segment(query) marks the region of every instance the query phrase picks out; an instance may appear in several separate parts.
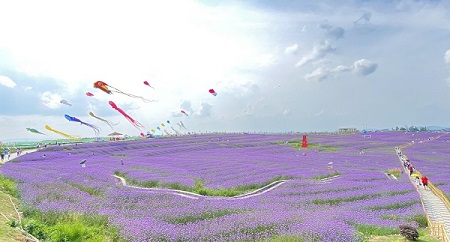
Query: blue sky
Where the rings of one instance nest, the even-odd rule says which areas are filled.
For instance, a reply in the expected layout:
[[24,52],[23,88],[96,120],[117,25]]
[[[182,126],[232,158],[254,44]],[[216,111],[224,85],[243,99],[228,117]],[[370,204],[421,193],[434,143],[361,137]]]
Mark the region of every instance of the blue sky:
[[[89,112],[118,124],[113,130],[135,136],[140,132],[107,103],[113,101],[133,118],[144,125],[143,132],[153,130],[168,119],[177,131],[177,122],[182,121],[191,132],[221,131],[334,131],[341,127],[372,128],[389,128],[408,125],[426,126],[431,125],[450,126],[450,4],[444,1],[191,1],[79,1],[73,2],[49,1],[19,1],[0,1],[0,140],[16,138],[36,138],[36,134],[25,131],[27,127],[34,128],[46,134],[45,138],[58,138],[58,135],[45,130],[45,124],[69,134],[85,137],[94,137],[93,129],[64,119],[65,113],[97,126],[101,129],[100,135],[104,136],[113,131],[106,124],[89,116]],[[110,95],[93,88],[93,83],[99,80],[122,91],[158,101],[146,103],[139,99],[116,93]],[[213,96],[207,91],[212,87],[219,95]],[[64,99],[73,105],[69,106],[59,103]],[[142,81],[148,81],[155,89],[144,85]],[[190,115],[186,117],[179,112],[183,109]],[[86,91],[93,93],[94,97],[85,96]]]

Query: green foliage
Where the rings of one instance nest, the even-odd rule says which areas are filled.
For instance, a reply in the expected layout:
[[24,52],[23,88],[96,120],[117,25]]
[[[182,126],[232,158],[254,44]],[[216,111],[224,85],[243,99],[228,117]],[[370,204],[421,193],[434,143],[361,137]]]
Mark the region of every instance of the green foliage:
[[395,203],[383,206],[373,206],[369,208],[369,209],[373,211],[380,210],[392,210],[404,208],[409,207],[420,202],[421,201],[412,201],[408,202],[400,203]]
[[341,175],[341,173],[335,170],[333,173],[324,175],[315,176],[314,179],[315,180],[320,180],[328,178],[337,176]]
[[343,198],[321,199],[319,199],[317,198],[312,201],[313,204],[322,205],[335,205],[339,204],[343,202],[351,202],[361,200],[365,200],[381,196],[380,194],[365,194],[367,195],[362,195],[358,196]]
[[[339,149],[336,147],[331,146],[327,145],[316,144],[312,143],[308,143],[308,147],[304,149],[314,149],[319,151],[320,152],[337,152]],[[293,141],[288,141],[288,143],[292,148],[297,149],[303,148],[302,147],[302,141],[300,140],[291,140]]]
[[20,193],[18,191],[16,187],[16,183],[13,179],[2,176],[4,175],[0,173],[0,191],[1,191],[10,195],[14,197],[19,198],[20,197]]
[[367,236],[382,236],[398,234],[399,232],[400,231],[396,228],[388,227],[383,226],[381,227],[374,225],[358,224],[353,225],[355,226],[356,230],[363,234]]
[[103,192],[99,189],[101,188],[93,188],[82,186],[82,185],[71,182],[68,183],[68,184],[77,188],[80,190],[89,194],[92,196],[102,196],[103,194]]
[[221,209],[223,210],[218,209],[220,210],[209,211],[205,211],[197,215],[190,215],[181,217],[169,218],[167,218],[163,219],[167,222],[174,224],[184,224],[191,223],[199,221],[211,219],[220,217],[232,214],[235,214],[240,212],[239,210],[235,210]]
[[426,228],[428,226],[428,222],[426,216],[422,214],[417,214],[407,219],[408,222],[417,222],[419,226],[419,228]]
[[396,178],[400,178],[401,174],[401,173],[400,169],[396,168],[390,168],[392,169],[387,169],[389,170],[385,173],[390,174],[396,177]]
[[23,229],[40,240],[59,241],[121,241],[118,229],[108,225],[108,221],[106,216],[95,215],[91,215],[69,212],[61,212],[53,211],[45,212],[29,207],[24,207],[23,212],[25,218],[22,222]]

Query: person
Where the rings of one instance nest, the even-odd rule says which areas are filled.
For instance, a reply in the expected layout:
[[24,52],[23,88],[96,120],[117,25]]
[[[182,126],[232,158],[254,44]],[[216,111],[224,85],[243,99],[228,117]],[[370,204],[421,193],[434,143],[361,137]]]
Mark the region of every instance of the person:
[[408,168],[410,173],[410,177],[413,173],[413,167],[412,166],[408,166],[410,167]]
[[421,184],[420,182],[420,178],[417,176],[415,180],[416,187],[419,188]]
[[423,185],[425,190],[427,190],[428,184],[428,178],[426,176],[422,176],[421,178],[422,182]]

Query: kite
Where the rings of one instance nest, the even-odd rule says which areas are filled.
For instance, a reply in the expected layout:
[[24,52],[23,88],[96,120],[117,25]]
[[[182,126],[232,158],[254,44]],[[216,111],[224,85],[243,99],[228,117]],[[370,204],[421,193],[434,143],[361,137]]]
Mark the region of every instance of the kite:
[[181,114],[182,113],[186,116],[190,116],[183,110],[181,110]]
[[158,125],[157,129],[161,131],[160,127]]
[[26,128],[27,130],[33,133],[45,135],[45,134],[40,132],[37,130],[33,128]]
[[165,124],[163,123],[161,123],[161,126],[165,127]]
[[96,135],[98,135],[100,131],[99,128],[94,125],[84,122],[79,119],[75,117],[70,116],[66,114],[65,113],[65,118],[70,121],[77,122],[79,122],[82,126],[83,124],[93,129]]
[[86,95],[90,97],[94,96],[95,95],[90,92],[86,92]]
[[72,106],[72,104],[68,103],[68,101],[63,99],[63,100],[60,101],[60,103],[70,106]]
[[170,124],[170,121],[169,120],[165,121],[169,124]]
[[180,125],[181,124],[183,128],[187,130],[187,129],[182,121],[180,121]]
[[151,86],[148,81],[144,81],[143,83],[153,89],[155,88]]
[[46,125],[45,128],[50,131],[54,132],[63,136],[70,139],[79,139],[79,137],[70,135],[57,130],[53,129],[48,125]]
[[139,98],[145,102],[153,102],[157,100],[150,100],[143,98],[145,97],[135,95],[133,94],[126,93],[105,83],[106,82],[98,81],[94,83],[94,88],[97,88],[109,94],[113,94],[111,93],[114,92],[126,95],[133,98]]
[[179,132],[172,127],[170,128],[177,134],[175,135],[179,135]]
[[104,119],[97,116],[92,112],[89,112],[89,115],[104,122],[111,127],[112,130],[114,128],[111,126],[115,126],[119,124],[120,123],[117,123],[115,124],[109,121]]
[[214,89],[209,89],[209,93],[210,93],[215,96],[217,95],[217,94]]
[[153,133],[157,132],[153,129],[151,129],[151,132]]
[[145,137],[141,129],[146,127],[143,126],[143,125],[136,120],[135,120],[127,114],[114,103],[115,102],[109,101],[109,103],[113,109],[117,110],[120,113],[134,126],[140,131],[141,131],[140,135],[143,137]]

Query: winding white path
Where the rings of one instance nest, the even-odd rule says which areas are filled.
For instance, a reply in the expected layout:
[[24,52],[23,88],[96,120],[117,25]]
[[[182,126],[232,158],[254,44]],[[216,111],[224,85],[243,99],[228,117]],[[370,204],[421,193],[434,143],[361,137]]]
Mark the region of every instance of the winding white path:
[[206,196],[190,192],[180,190],[165,188],[148,188],[135,186],[127,184],[126,180],[122,177],[116,175],[112,175],[119,180],[123,186],[137,189],[153,191],[161,193],[165,193],[184,197],[192,199],[196,199],[219,200],[230,200],[245,199],[261,195],[279,186],[288,181],[289,180],[282,180],[273,182],[261,188],[251,192],[231,197],[213,196]]

